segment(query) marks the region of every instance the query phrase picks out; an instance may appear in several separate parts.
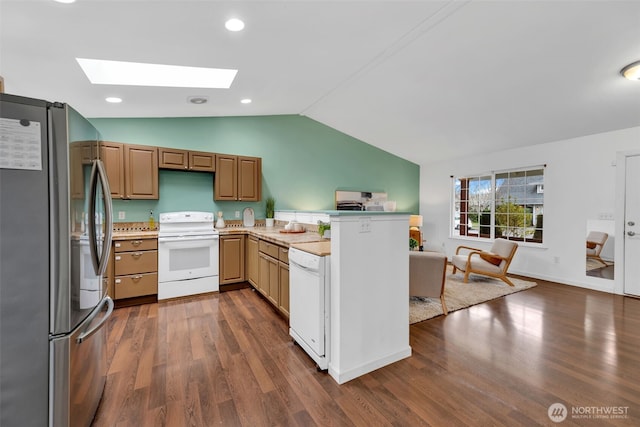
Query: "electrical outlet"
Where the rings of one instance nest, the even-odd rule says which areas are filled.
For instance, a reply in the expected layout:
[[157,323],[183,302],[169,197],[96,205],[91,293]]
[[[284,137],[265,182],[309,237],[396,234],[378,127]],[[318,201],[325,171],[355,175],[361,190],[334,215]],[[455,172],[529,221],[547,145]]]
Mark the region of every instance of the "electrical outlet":
[[235,211],[235,218],[240,218],[240,211]]
[[360,233],[370,233],[371,231],[371,219],[367,217],[362,217],[364,218],[360,218],[360,223],[359,221],[360,227]]
[[125,211],[119,211],[118,214],[118,219],[120,220],[124,220],[126,216]]

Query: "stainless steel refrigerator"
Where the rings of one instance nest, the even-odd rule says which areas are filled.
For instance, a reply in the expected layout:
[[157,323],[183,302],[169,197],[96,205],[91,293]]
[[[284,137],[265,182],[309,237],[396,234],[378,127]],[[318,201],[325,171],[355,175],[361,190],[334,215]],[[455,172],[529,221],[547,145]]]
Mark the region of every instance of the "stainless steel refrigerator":
[[107,369],[105,324],[113,310],[113,302],[106,294],[107,287],[102,278],[107,265],[111,245],[112,215],[110,192],[103,164],[100,159],[100,135],[90,122],[68,105],[4,94],[0,94],[0,426],[87,426],[91,424],[104,390]]

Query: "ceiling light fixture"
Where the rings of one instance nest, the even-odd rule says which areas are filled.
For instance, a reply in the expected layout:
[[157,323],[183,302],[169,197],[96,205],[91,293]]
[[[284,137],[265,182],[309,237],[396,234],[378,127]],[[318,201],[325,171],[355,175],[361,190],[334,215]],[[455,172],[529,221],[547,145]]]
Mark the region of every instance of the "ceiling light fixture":
[[204,96],[191,96],[193,97],[188,97],[187,99],[189,103],[200,105],[200,104],[204,104],[208,102],[208,97]]
[[68,4],[73,3],[77,0],[53,0],[59,3],[63,3]]
[[253,101],[251,99],[245,98],[244,100],[243,98],[240,102],[243,104],[249,104]]
[[245,25],[243,21],[239,19],[233,18],[226,21],[225,24],[226,29],[230,31],[235,32],[243,30]]
[[111,103],[121,103],[122,101],[122,99],[118,97],[109,97],[105,98],[105,101]]
[[636,62],[630,64],[624,67],[620,72],[621,75],[630,80],[640,80],[640,61],[636,61]]
[[218,88],[229,89],[237,73],[236,69],[222,69],[142,63],[93,59],[75,58],[92,84],[128,85],[139,86],[170,87]]

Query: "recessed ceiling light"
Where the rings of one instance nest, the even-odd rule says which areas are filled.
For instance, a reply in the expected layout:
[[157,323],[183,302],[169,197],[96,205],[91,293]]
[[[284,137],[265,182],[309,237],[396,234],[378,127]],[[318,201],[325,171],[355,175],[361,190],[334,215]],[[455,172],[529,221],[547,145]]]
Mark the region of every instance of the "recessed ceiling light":
[[176,87],[217,88],[229,89],[237,73],[236,69],[226,69],[180,66],[118,61],[75,58],[92,84],[126,85],[145,86]]
[[109,97],[105,98],[105,101],[111,103],[121,103],[122,101],[122,99],[118,97]]
[[630,80],[640,80],[640,61],[637,61],[624,67],[620,72],[624,77]]
[[195,104],[204,104],[208,102],[208,97],[204,96],[191,96],[193,97],[188,97],[188,102]]
[[69,3],[73,3],[77,0],[53,0],[60,3],[71,4]]
[[227,30],[235,32],[243,30],[245,25],[243,21],[239,19],[233,18],[231,19],[230,19],[225,22],[225,26]]
[[253,101],[251,99],[245,98],[247,99],[242,99],[240,102],[244,104],[249,104]]

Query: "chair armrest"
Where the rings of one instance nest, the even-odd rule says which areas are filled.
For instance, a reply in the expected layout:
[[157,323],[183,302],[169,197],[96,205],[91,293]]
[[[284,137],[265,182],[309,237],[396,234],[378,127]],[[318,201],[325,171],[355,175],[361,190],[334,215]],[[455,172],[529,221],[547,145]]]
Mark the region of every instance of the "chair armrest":
[[462,245],[460,246],[458,246],[456,250],[456,255],[458,255],[460,250],[460,249],[464,249],[474,251],[482,251],[476,248]]

